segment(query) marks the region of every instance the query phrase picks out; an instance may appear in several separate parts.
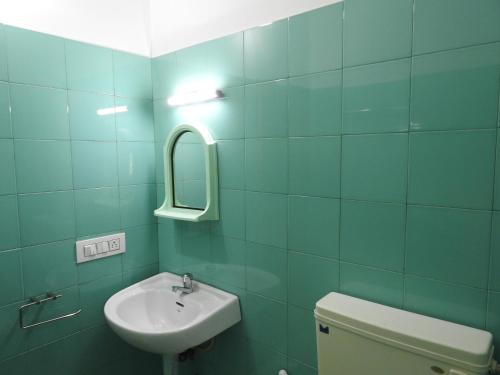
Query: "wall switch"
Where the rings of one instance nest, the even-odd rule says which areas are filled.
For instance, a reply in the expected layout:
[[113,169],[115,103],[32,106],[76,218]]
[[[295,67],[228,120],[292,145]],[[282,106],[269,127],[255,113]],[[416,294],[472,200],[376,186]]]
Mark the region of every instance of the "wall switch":
[[76,243],[76,251],[77,263],[85,262],[119,254],[126,251],[125,233],[119,233],[111,235],[78,241]]

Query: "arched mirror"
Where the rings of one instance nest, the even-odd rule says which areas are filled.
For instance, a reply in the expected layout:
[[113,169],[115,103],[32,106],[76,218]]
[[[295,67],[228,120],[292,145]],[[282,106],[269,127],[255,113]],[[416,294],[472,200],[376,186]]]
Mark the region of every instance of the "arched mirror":
[[216,144],[208,131],[200,125],[183,124],[176,127],[168,136],[163,149],[165,180],[165,200],[161,207],[153,212],[157,216],[191,221],[218,220],[218,184]]

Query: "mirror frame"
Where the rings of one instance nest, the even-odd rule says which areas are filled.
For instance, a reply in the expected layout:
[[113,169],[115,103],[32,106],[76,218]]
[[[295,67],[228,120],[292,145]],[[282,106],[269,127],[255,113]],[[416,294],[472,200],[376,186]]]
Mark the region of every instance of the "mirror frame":
[[[211,135],[205,127],[199,124],[182,124],[177,126],[169,133],[164,144],[163,151],[165,182],[165,198],[163,204],[153,212],[155,216],[195,222],[219,219],[218,184],[217,151],[216,143]],[[196,134],[201,138],[205,162],[206,204],[205,209],[199,209],[187,208],[175,206],[173,171],[173,154],[175,145],[179,137],[186,132],[192,132]]]

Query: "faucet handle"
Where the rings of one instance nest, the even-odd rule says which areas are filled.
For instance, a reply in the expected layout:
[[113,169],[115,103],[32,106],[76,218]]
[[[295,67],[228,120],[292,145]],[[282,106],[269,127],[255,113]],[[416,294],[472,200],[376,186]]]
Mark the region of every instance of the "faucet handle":
[[192,286],[193,275],[190,273],[185,273],[182,278],[184,286],[184,287],[188,287],[191,288]]

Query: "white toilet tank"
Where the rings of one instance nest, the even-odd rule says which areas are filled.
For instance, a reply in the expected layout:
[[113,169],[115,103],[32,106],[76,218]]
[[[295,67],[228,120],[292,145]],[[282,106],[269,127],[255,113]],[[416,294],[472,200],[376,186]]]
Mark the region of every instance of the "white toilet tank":
[[488,332],[374,303],[337,293],[331,293],[317,302],[315,312],[319,375],[434,375],[439,374],[458,375],[487,374],[492,363],[493,348],[492,335]]

